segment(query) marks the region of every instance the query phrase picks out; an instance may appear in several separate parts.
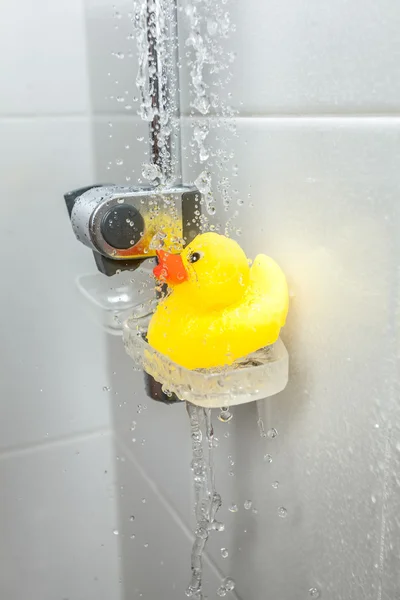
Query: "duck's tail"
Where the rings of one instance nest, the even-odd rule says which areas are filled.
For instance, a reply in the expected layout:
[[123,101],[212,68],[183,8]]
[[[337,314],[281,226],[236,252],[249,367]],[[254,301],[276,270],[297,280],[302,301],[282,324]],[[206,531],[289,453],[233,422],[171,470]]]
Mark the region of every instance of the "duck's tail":
[[266,255],[260,254],[255,258],[250,271],[250,285],[253,294],[263,296],[268,304],[268,310],[269,314],[275,314],[281,328],[285,324],[289,303],[288,287],[284,273],[275,261]]

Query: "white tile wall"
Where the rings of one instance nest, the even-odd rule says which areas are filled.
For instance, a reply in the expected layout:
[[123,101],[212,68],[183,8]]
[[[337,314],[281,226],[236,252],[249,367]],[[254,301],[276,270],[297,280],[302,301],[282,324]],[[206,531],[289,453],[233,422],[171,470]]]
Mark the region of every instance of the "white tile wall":
[[86,25],[90,88],[92,109],[94,113],[114,114],[118,113],[128,116],[136,114],[137,108],[137,93],[135,82],[137,68],[136,47],[136,41],[132,37],[132,25],[130,15],[133,8],[132,4],[123,0],[116,2],[109,2],[105,0],[86,0]]
[[[293,296],[289,321],[284,336],[292,358],[288,390],[266,404],[266,426],[276,427],[280,435],[273,441],[259,438],[255,405],[238,408],[226,439],[224,427],[218,423],[217,480],[225,504],[220,513],[227,530],[210,540],[210,553],[220,572],[236,577],[238,598],[296,600],[310,597],[309,589],[319,587],[322,598],[341,600],[395,598],[400,592],[396,563],[399,552],[396,536],[398,470],[396,417],[397,291],[399,152],[398,30],[400,9],[394,0],[358,2],[233,1],[227,5],[237,26],[231,47],[238,56],[233,68],[232,103],[240,112],[237,137],[210,134],[214,149],[224,146],[236,153],[231,163],[239,166],[234,203],[225,214],[219,204],[220,220],[231,217],[237,208],[236,198],[246,201],[233,222],[244,231],[240,239],[250,256],[261,251],[272,254],[286,270]],[[171,600],[181,593],[189,575],[187,529],[190,519],[189,438],[183,407],[161,407],[146,400],[140,379],[115,338],[107,344],[107,361],[116,401],[112,407],[120,458],[118,464],[120,524],[126,599],[146,593],[157,599],[161,592],[153,572],[165,573],[164,599]],[[122,0],[114,8],[104,0],[86,0],[90,87],[94,113],[95,165],[97,180],[126,181],[126,176],[138,179],[146,148],[137,138],[147,135],[135,118],[133,40],[128,40],[130,4]],[[193,180],[199,171],[192,167],[186,130],[184,157],[185,180]],[[183,110],[188,111],[187,75],[182,69]],[[251,499],[257,512],[243,510],[244,500]],[[234,477],[229,476],[228,454],[235,460]],[[226,509],[232,501],[240,506],[235,515]],[[287,507],[287,518],[278,518],[278,507]],[[221,559],[221,547],[228,547],[229,559]],[[271,465],[261,459],[268,451],[273,457]],[[211,579],[209,591],[214,594],[217,580]],[[147,410],[137,413],[137,404],[147,404]]]
[[[169,458],[175,453],[174,469],[165,468],[167,461],[160,458],[160,444],[154,444],[152,439],[147,442],[147,454],[153,455],[154,470],[148,469],[149,460],[143,462],[137,459],[136,448],[140,444],[139,439],[135,447],[130,441],[128,448],[124,443],[118,445],[120,452],[120,459],[118,463],[118,480],[122,489],[120,503],[120,520],[122,559],[122,572],[126,598],[165,598],[172,599],[182,597],[190,579],[190,558],[192,546],[192,532],[183,521],[180,514],[182,505],[186,498],[186,493],[181,500],[176,496],[173,502],[165,499],[164,490],[175,491],[182,489],[179,484],[183,474],[188,478],[187,451],[178,455],[179,443],[172,444],[165,434],[165,443],[161,446]],[[206,561],[204,585],[205,593],[212,597],[217,589],[221,575],[214,566]],[[165,479],[160,479],[160,474],[164,469],[169,481],[165,487]],[[176,428],[167,427],[166,431],[175,432],[178,428],[182,429],[180,421]],[[171,471],[173,470],[181,472],[175,478]],[[157,446],[158,452],[153,452]]]
[[23,1],[2,3],[0,41],[2,91],[0,101],[0,177],[2,194],[0,232],[2,255],[0,314],[1,348],[0,396],[1,400],[0,441],[1,516],[0,521],[0,597],[6,600],[20,600],[26,596],[34,600],[119,598],[120,592],[117,538],[112,532],[117,522],[114,492],[114,454],[110,428],[110,396],[101,390],[109,382],[105,336],[86,317],[82,300],[75,290],[75,279],[80,273],[95,271],[91,254],[77,244],[72,233],[63,199],[65,191],[93,182],[94,177],[83,11],[81,0],[53,3],[42,0],[33,3]]
[[[380,563],[382,524],[389,531],[387,539],[393,539],[398,469],[396,453],[387,458],[387,423],[395,424],[397,411],[393,387],[397,331],[394,325],[395,316],[399,213],[397,206],[400,160],[400,121],[392,119],[325,119],[240,119],[238,125],[238,136],[231,147],[241,171],[237,181],[238,197],[246,200],[236,220],[244,232],[240,238],[250,257],[263,250],[277,259],[287,274],[293,297],[284,338],[289,348],[291,360],[290,384],[285,392],[267,402],[266,427],[277,427],[279,438],[266,443],[263,451],[272,454],[273,464],[262,463],[254,406],[245,406],[236,412],[236,443],[231,450],[237,463],[237,477],[233,483],[221,483],[225,499],[234,493],[242,503],[248,495],[260,512],[254,517],[241,509],[228,533],[227,547],[232,549],[230,568],[237,576],[239,597],[259,599],[268,590],[268,598],[280,597],[290,600],[306,596],[307,590],[317,584],[328,598],[360,598],[360,589],[367,590],[362,597],[377,598],[380,567],[386,575],[388,587],[393,584],[393,551],[387,550],[387,562]],[[287,519],[278,518],[278,506],[287,507]],[[219,558],[219,540],[214,542],[213,557]],[[193,179],[195,171],[187,169],[184,179]],[[277,491],[270,486],[275,479],[281,484]]]
[[149,162],[148,124],[143,122],[137,117],[129,117],[113,114],[106,116],[95,116],[92,122],[94,151],[94,165],[97,181],[125,184],[125,185],[134,184],[141,181],[142,164]]
[[[243,115],[290,114],[339,114],[399,113],[400,40],[397,34],[400,23],[400,7],[394,0],[351,2],[340,0],[329,2],[294,0],[287,1],[271,0],[250,0],[244,4],[241,0],[231,0],[225,4],[237,29],[231,39],[226,42],[227,48],[236,54],[236,60],[232,67],[233,79],[226,92],[232,92],[231,103]],[[188,111],[188,75],[184,61],[181,79],[184,111]],[[181,17],[181,39],[187,37],[187,21]],[[186,5],[186,0],[180,0],[181,5]]]
[[0,496],[2,510],[0,555],[1,559],[0,590],[1,597],[10,600],[19,600],[28,596],[34,600],[52,600],[56,598],[76,598],[88,600],[118,598],[119,588],[118,580],[117,537],[112,531],[118,528],[114,504],[114,454],[109,434],[98,434],[44,446],[35,450],[28,449],[0,459],[0,477],[2,482]]
[[20,114],[38,115],[59,114],[80,114],[88,110],[88,93],[86,61],[83,51],[85,44],[84,22],[82,18],[82,0],[71,0],[67,2],[51,2],[47,0],[38,0],[33,3],[29,0],[5,0],[2,4],[2,16],[0,24],[0,46],[2,91],[0,101],[0,114],[13,116]]

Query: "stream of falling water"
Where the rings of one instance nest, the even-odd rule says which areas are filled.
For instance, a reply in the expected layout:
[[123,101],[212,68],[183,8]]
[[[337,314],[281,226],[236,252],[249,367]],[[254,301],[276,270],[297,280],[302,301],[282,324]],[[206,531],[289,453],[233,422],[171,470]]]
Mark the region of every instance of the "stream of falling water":
[[[233,199],[243,205],[230,181],[238,174],[237,165],[233,164],[232,137],[235,133],[234,114],[227,101],[229,94],[225,88],[231,77],[230,68],[235,55],[226,49],[225,41],[233,30],[226,4],[231,0],[182,0],[179,4],[186,30],[184,47],[180,51],[179,68],[187,66],[190,90],[190,110],[192,135],[189,144],[191,165],[195,169],[193,180],[202,195],[203,214],[198,213],[197,218],[200,231],[220,229],[210,221],[215,213],[215,189],[221,195],[224,208],[227,212]],[[136,83],[139,94],[139,117],[149,123],[151,144],[148,164],[143,164],[142,177],[149,181],[167,186],[176,180],[180,161],[179,77],[176,67],[178,42],[177,38],[177,0],[133,0],[132,19],[138,54],[138,68]],[[203,600],[203,556],[210,532],[224,530],[224,525],[215,519],[222,502],[215,486],[214,459],[214,434],[210,409],[199,408],[187,402],[187,410],[190,422],[192,446],[192,469],[194,482],[196,527],[191,557],[191,579],[185,594],[195,600]],[[216,592],[222,598],[236,586],[231,578],[226,578]],[[225,225],[224,232],[228,236],[232,225],[239,212],[235,209]],[[216,148],[208,141],[212,128],[225,131],[216,137]],[[228,408],[219,415],[222,422],[232,418]]]
[[[202,580],[203,576],[203,554],[211,530],[222,530],[224,526],[216,521],[216,515],[222,503],[220,495],[216,492],[215,481],[213,449],[214,445],[214,435],[211,417],[211,409],[204,409],[187,403],[187,410],[190,421],[193,456],[191,466],[193,474],[195,495],[195,513],[197,522],[195,533],[195,539],[192,550],[191,559],[191,580],[185,594],[197,600],[203,600]],[[204,423],[205,439],[202,429]]]

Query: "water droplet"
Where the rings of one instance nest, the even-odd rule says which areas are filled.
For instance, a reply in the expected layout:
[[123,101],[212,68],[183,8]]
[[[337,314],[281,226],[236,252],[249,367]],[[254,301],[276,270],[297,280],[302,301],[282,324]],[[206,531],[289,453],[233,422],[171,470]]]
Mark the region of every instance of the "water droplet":
[[229,555],[229,553],[227,549],[225,548],[221,548],[221,554],[222,558],[226,559]]
[[142,176],[146,179],[150,181],[152,181],[156,179],[161,177],[161,171],[158,165],[152,163],[150,164],[143,164],[142,169]]
[[244,508],[247,510],[251,509],[252,505],[252,501],[250,500],[246,500],[244,503]]
[[274,489],[278,489],[279,485],[279,482],[277,481],[275,481],[271,484]]
[[237,504],[231,504],[229,507],[229,511],[233,513],[234,513],[238,512],[238,508]]
[[257,421],[257,422],[259,429],[259,433],[261,437],[265,438],[267,435],[265,431],[263,419],[260,416]]
[[113,532],[114,535],[119,535],[119,533],[118,529],[114,529]]
[[130,427],[131,431],[134,431],[135,430],[137,425],[136,421],[132,421],[131,428]]
[[149,246],[150,249],[154,249],[156,250],[161,249],[164,245],[167,234],[161,231],[158,231],[153,237],[150,241]]
[[135,516],[133,515],[131,515],[129,519],[132,523],[135,519]]
[[281,518],[285,518],[287,515],[287,509],[284,507],[282,506],[278,508],[278,516]]
[[225,597],[227,595],[227,591],[226,587],[221,585],[218,589],[217,591],[217,595],[221,597]]
[[272,456],[269,454],[265,454],[264,457],[264,462],[271,463],[272,463]]
[[233,591],[235,587],[235,583],[233,579],[229,577],[227,577],[222,581],[220,586],[217,591],[217,595],[221,597],[222,597],[226,596],[228,591]]
[[136,535],[135,534],[131,534],[130,537],[130,539],[135,539]]
[[103,390],[104,392],[108,392],[112,389],[111,388],[107,386],[103,386]]
[[310,588],[309,593],[310,597],[314,599],[317,599],[321,597],[321,593],[319,589],[315,587],[311,587],[313,588]]
[[226,423],[230,421],[233,417],[233,415],[230,411],[229,407],[224,407],[220,409],[220,413],[218,416],[218,418],[221,422]]
[[273,439],[277,437],[278,433],[278,431],[274,428],[272,428],[268,430],[267,435],[270,439]]
[[373,494],[371,497],[371,500],[373,504],[376,504],[377,500],[375,496]]
[[120,166],[124,164],[124,162],[122,158],[118,158],[115,160],[115,164],[118,166]]
[[146,503],[146,498],[142,498],[141,502],[144,504]]
[[144,543],[144,548],[148,548],[149,547],[149,543]]

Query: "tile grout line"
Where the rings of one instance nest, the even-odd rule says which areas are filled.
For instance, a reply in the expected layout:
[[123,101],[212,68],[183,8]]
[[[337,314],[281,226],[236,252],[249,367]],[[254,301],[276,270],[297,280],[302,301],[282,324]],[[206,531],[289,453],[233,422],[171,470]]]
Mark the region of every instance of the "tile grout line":
[[112,433],[110,429],[106,428],[96,428],[98,429],[89,430],[47,439],[43,441],[34,441],[30,443],[17,445],[0,449],[0,461],[38,451],[45,450],[50,447],[67,445],[71,443],[84,441],[95,438],[109,435]]
[[[203,120],[216,121],[220,120],[238,122],[250,121],[291,122],[313,122],[323,121],[332,123],[336,122],[355,121],[360,123],[367,122],[395,122],[400,121],[400,113],[384,114],[377,113],[363,114],[355,113],[331,114],[327,113],[315,114],[285,114],[244,114],[235,116],[227,119],[223,119],[214,115],[205,116],[201,115],[192,116],[188,115],[181,115],[181,121],[186,122]],[[136,115],[124,115],[119,113],[99,112],[92,112],[88,111],[77,113],[46,113],[42,114],[32,113],[26,113],[16,114],[8,113],[0,114],[0,123],[18,123],[26,121],[34,121],[38,122],[49,121],[63,121],[67,122],[74,121],[82,122],[89,121],[93,122],[100,121],[110,121],[116,123],[125,123],[130,121],[136,125],[140,124],[147,125]]]
[[228,118],[220,117],[212,114],[208,115],[198,115],[182,114],[181,118],[185,120],[209,120],[230,121],[253,120],[261,119],[266,120],[353,120],[400,120],[400,112],[392,113],[328,113],[269,113],[265,114],[261,113],[242,113]]
[[[176,523],[182,530],[190,541],[193,542],[193,533],[180,516],[173,506],[166,497],[155,481],[151,478],[136,458],[130,449],[129,449],[114,435],[115,444],[127,457],[133,464],[152,490]],[[206,563],[210,566],[216,575],[222,580],[225,576],[209,555],[206,553],[204,558]],[[237,600],[241,600],[241,599],[234,590],[233,597]]]
[[45,113],[41,114],[35,113],[22,113],[18,114],[14,113],[0,113],[0,122],[22,122],[31,120],[32,121],[72,121],[84,121],[92,119],[92,115],[89,110],[85,112],[73,113]]

